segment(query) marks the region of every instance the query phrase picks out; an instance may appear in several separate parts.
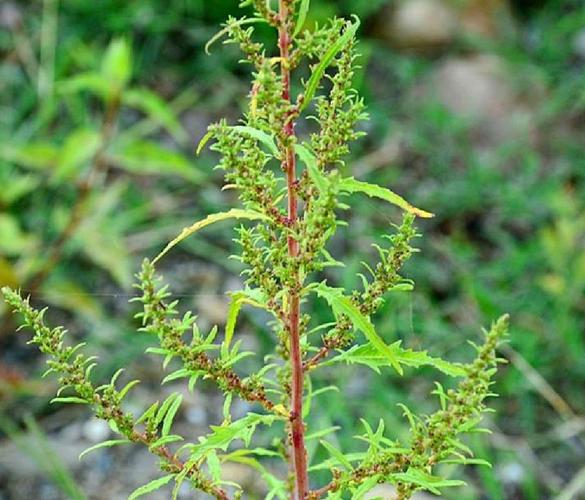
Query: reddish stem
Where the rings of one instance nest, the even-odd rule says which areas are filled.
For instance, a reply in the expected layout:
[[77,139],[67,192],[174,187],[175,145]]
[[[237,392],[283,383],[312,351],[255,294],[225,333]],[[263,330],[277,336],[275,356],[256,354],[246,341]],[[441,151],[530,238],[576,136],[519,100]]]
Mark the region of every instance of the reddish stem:
[[[300,286],[297,272],[296,287],[289,291],[289,305],[288,326],[290,341],[290,357],[292,373],[291,390],[291,409],[290,414],[292,449],[292,453],[295,481],[295,497],[299,500],[303,500],[309,492],[306,451],[304,440],[303,403],[303,392],[304,378],[299,326],[300,320],[300,305],[299,290]],[[279,43],[281,62],[281,71],[283,83],[283,99],[290,102],[290,86],[289,51],[290,47],[289,8],[289,0],[279,0],[279,7],[280,22],[279,27]],[[284,165],[287,177],[288,199],[288,219],[294,223],[298,217],[298,203],[296,189],[297,184],[296,175],[296,160],[294,146],[288,141],[285,154]],[[288,251],[291,261],[299,256],[299,245],[293,236],[288,236]],[[295,136],[294,122],[291,116],[284,126],[283,134],[287,140]]]

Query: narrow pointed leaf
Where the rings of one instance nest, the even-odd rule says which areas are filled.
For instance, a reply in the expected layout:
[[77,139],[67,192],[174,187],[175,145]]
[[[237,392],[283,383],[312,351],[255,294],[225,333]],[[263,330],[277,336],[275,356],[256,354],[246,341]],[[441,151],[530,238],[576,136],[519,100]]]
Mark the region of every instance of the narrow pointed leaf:
[[324,55],[318,65],[313,70],[310,78],[306,85],[305,92],[305,97],[300,111],[304,110],[313,98],[319,86],[321,80],[326,70],[330,65],[335,57],[353,38],[359,27],[360,23],[356,16],[354,23],[345,30],[345,31],[328,50]]
[[376,332],[374,327],[369,318],[363,315],[355,305],[351,301],[351,300],[342,294],[341,290],[328,287],[324,283],[320,283],[316,288],[317,294],[327,300],[336,315],[346,315],[351,321],[356,329],[360,330],[377,350],[386,357],[399,374],[403,373],[402,369],[395,353]]
[[88,454],[92,452],[102,448],[111,447],[122,444],[129,444],[132,442],[126,439],[116,439],[114,440],[110,440],[102,442],[88,448],[82,452],[79,456],[80,460]]
[[419,217],[426,218],[430,218],[434,217],[434,214],[420,209],[410,204],[403,198],[389,189],[380,186],[357,180],[352,177],[341,180],[339,186],[341,190],[350,193],[362,193],[372,197],[380,198],[393,204],[401,208],[407,212],[411,213]]
[[227,212],[218,213],[210,215],[204,219],[188,227],[184,228],[182,232],[165,247],[156,257],[152,262],[152,264],[156,264],[168,251],[188,237],[197,232],[205,227],[217,222],[233,218],[239,219],[258,220],[260,219],[265,220],[268,218],[264,215],[250,210],[232,209]]
[[301,4],[299,8],[299,11],[294,32],[292,37],[296,37],[299,34],[303,27],[306,21],[306,19],[309,9],[310,4],[310,0],[301,0]]
[[157,490],[168,483],[174,478],[175,474],[170,474],[157,479],[156,479],[143,486],[140,487],[132,492],[128,498],[128,500],[133,500],[140,497]]

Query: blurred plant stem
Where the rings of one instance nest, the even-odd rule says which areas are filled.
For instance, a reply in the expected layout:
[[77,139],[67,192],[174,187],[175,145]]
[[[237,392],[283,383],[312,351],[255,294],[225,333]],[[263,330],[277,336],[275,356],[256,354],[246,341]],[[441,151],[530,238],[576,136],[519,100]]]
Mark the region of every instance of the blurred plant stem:
[[117,94],[108,99],[100,133],[100,145],[94,156],[91,166],[85,178],[79,186],[76,201],[71,210],[69,221],[59,236],[47,250],[46,257],[40,268],[25,282],[24,289],[30,294],[34,294],[43,284],[60,260],[67,244],[73,237],[85,217],[88,203],[94,190],[95,185],[99,182],[99,178],[106,173],[108,166],[106,155],[107,148],[112,138],[118,118],[121,102],[120,95]]
[[40,98],[49,99],[53,96],[55,74],[55,64],[57,40],[59,0],[44,0],[43,5],[43,13],[41,31],[40,60],[40,64],[38,76],[38,92]]

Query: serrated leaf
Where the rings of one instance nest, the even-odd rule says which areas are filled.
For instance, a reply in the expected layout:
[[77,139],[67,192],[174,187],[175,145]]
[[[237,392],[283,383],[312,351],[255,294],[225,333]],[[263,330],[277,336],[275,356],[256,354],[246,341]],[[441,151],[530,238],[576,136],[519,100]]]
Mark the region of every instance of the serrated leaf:
[[[457,377],[461,377],[467,375],[464,366],[429,356],[426,351],[415,351],[408,349],[404,349],[400,346],[401,342],[399,341],[388,346],[393,353],[394,358],[402,365],[417,368],[421,366],[431,366],[450,376]],[[325,363],[330,364],[337,362],[345,362],[349,364],[364,364],[379,373],[379,367],[388,366],[392,366],[386,356],[370,343],[358,346],[356,346]]]
[[128,500],[133,500],[139,497],[160,489],[163,486],[167,484],[174,478],[175,474],[170,474],[154,480],[145,485],[142,486],[133,491],[128,498]]
[[82,452],[79,456],[79,461],[85,456],[90,453],[99,449],[107,447],[111,447],[122,444],[131,444],[131,441],[124,439],[113,439],[115,440],[110,440],[102,442],[88,448]]
[[162,431],[161,433],[163,437],[168,435],[174,420],[176,414],[181,404],[183,399],[183,395],[178,395],[174,400],[170,406],[168,411],[165,416],[163,422]]
[[387,358],[392,367],[401,375],[403,372],[395,353],[376,332],[374,327],[369,318],[363,315],[357,307],[350,300],[342,294],[342,290],[331,288],[321,282],[315,289],[318,295],[324,298],[330,305],[336,315],[344,315],[348,317],[355,328],[361,331],[375,348],[383,355]]
[[268,218],[264,215],[250,210],[234,209],[228,210],[230,211],[213,214],[208,216],[204,219],[190,226],[183,229],[181,233],[166,246],[156,257],[152,262],[153,265],[157,263],[168,251],[188,237],[202,229],[214,223],[232,218],[254,220],[265,220]]
[[312,73],[306,85],[304,95],[304,100],[301,107],[301,111],[305,109],[312,100],[319,86],[321,80],[326,70],[330,65],[337,54],[352,40],[360,25],[360,22],[358,18],[354,16],[355,20],[335,42],[331,46],[323,56],[317,66],[312,69]]
[[410,213],[423,218],[430,218],[434,217],[434,214],[415,207],[409,203],[403,198],[389,189],[380,186],[357,180],[352,177],[341,180],[339,186],[340,190],[350,193],[362,193],[372,197],[380,198],[393,204]]
[[201,443],[192,447],[192,457],[199,457],[205,455],[208,451],[219,449],[226,451],[229,446],[234,440],[241,439],[247,446],[257,425],[261,424],[271,425],[276,418],[274,415],[262,415],[251,413],[245,417],[228,424],[220,426],[210,426],[213,432],[202,439]]

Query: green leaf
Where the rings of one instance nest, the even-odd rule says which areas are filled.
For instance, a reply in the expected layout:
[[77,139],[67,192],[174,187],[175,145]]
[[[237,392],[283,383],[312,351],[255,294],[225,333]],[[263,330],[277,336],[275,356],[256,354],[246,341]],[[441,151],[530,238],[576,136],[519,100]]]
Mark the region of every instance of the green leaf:
[[204,219],[190,226],[183,229],[181,233],[166,246],[156,257],[152,262],[153,265],[157,263],[168,251],[188,237],[197,232],[205,227],[217,222],[232,218],[254,220],[265,220],[268,218],[264,215],[250,210],[234,209],[228,210],[230,211],[213,214],[208,216]]
[[226,349],[228,349],[230,345],[234,335],[237,318],[240,310],[243,303],[242,298],[246,296],[240,292],[231,293],[231,300],[227,316],[225,331],[225,335],[224,344]]
[[326,286],[325,283],[320,283],[315,289],[317,294],[323,298],[329,303],[336,316],[343,315],[348,317],[356,329],[360,330],[377,350],[388,359],[389,362],[399,374],[403,373],[402,369],[394,351],[390,348],[376,332],[374,327],[369,318],[363,315],[350,299],[344,296],[341,289],[336,289]]
[[131,78],[132,68],[132,58],[131,49],[128,43],[125,39],[120,38],[112,41],[108,47],[101,66],[101,75],[109,84],[112,92],[119,92],[127,85]]
[[310,78],[306,85],[303,104],[302,103],[301,111],[305,109],[312,100],[319,86],[321,80],[326,70],[330,65],[335,57],[354,37],[356,32],[360,25],[360,21],[354,16],[356,21],[345,30],[345,31],[327,51],[322,58],[318,65],[312,69],[312,73]]
[[54,403],[77,404],[89,404],[89,402],[83,398],[77,397],[71,396],[73,397],[58,397],[54,398],[49,402]]
[[75,237],[75,243],[79,245],[84,253],[92,262],[106,271],[123,287],[131,286],[132,279],[132,265],[128,248],[124,239],[127,228],[128,220],[119,213],[119,208],[128,188],[126,182],[118,182],[94,193],[90,200],[86,216],[80,225]]
[[300,32],[305,24],[310,5],[310,0],[301,0],[301,4],[299,8],[299,11],[294,32],[292,37],[296,37]]
[[329,185],[329,181],[318,168],[316,157],[309,149],[302,145],[296,143],[295,150],[300,159],[307,167],[308,172],[311,179],[317,187],[320,192],[322,193],[326,191]]
[[78,93],[85,91],[102,98],[107,97],[110,89],[109,83],[101,74],[92,72],[83,73],[61,81],[58,83],[56,88],[59,93],[64,94]]
[[350,193],[360,192],[369,196],[379,198],[389,202],[416,216],[424,218],[431,218],[435,215],[420,209],[413,206],[403,198],[392,191],[386,188],[376,185],[356,180],[352,177],[341,180],[339,186],[341,190]]
[[170,430],[176,414],[182,402],[183,396],[179,394],[173,401],[169,408],[169,409],[164,418],[162,427],[162,431],[161,433],[163,437],[168,435]]
[[190,377],[193,373],[190,369],[182,368],[175,371],[168,375],[162,380],[161,385],[163,385],[169,382],[182,378]]
[[150,444],[149,448],[150,450],[154,450],[163,446],[166,446],[167,444],[179,441],[183,441],[184,439],[182,436],[178,435],[167,435],[162,437]]
[[139,497],[147,494],[157,490],[168,483],[174,478],[175,474],[170,474],[163,477],[154,480],[145,485],[138,488],[132,492],[128,499],[129,500],[133,500]]
[[464,481],[456,480],[449,480],[428,474],[417,469],[410,469],[404,473],[391,474],[393,479],[414,484],[435,494],[440,495],[441,493],[439,488],[448,487],[464,486],[466,484]]
[[[215,42],[230,31],[230,27],[228,25],[217,33],[207,42],[205,46],[205,50],[206,54],[210,54],[209,50],[211,46]],[[249,24],[262,23],[268,22],[263,18],[244,18],[239,20],[232,22],[232,25],[241,26]]]
[[379,480],[380,476],[379,475],[375,475],[370,477],[359,486],[359,488],[355,489],[352,494],[352,500],[362,500],[368,492],[374,488],[377,484]]
[[244,135],[247,135],[257,140],[266,146],[270,151],[274,157],[279,157],[280,153],[275,143],[273,138],[267,133],[255,128],[247,126],[234,126],[230,128]]
[[449,459],[441,460],[441,463],[455,464],[464,465],[476,465],[485,466],[492,469],[492,464],[485,460],[476,458],[458,458],[456,459]]
[[113,440],[110,440],[102,442],[88,448],[82,452],[79,456],[80,461],[84,456],[90,453],[99,449],[107,447],[111,447],[122,444],[129,444],[132,442],[127,439],[117,439]]
[[221,482],[221,464],[215,451],[211,451],[207,456],[207,465],[212,479],[216,482]]
[[272,474],[257,460],[247,455],[253,454],[261,456],[280,457],[280,454],[259,448],[252,450],[238,450],[222,457],[222,462],[234,462],[247,465],[259,471],[265,481],[271,489],[264,499],[269,500],[275,497],[284,500],[289,498],[285,482],[279,479]]
[[46,142],[36,142],[20,145],[0,144],[0,159],[10,162],[29,169],[41,171],[46,170],[52,170],[58,165],[60,153],[59,148],[53,144]]
[[342,452],[338,450],[332,445],[326,441],[322,440],[320,442],[322,446],[324,446],[332,457],[335,459],[349,471],[353,470],[351,463],[345,456]]
[[204,176],[194,165],[192,161],[188,159],[180,152],[166,148],[155,142],[144,140],[120,140],[115,143],[108,154],[110,161],[117,167],[134,174],[143,175],[166,175],[171,174],[176,175],[195,183],[199,183]]
[[177,397],[181,397],[179,393],[173,393],[168,396],[159,408],[157,412],[156,416],[154,420],[155,426],[162,422],[166,414],[173,402]]
[[163,127],[178,141],[188,141],[188,136],[183,127],[167,103],[158,95],[148,89],[131,89],[124,92],[122,99],[125,104],[131,107],[141,110],[155,122],[159,124]]
[[227,293],[232,297],[228,311],[225,330],[224,342],[222,346],[222,355],[227,355],[228,350],[233,339],[238,314],[241,309],[242,305],[247,304],[263,309],[266,309],[265,300],[260,290],[255,290],[248,289],[240,291]]
[[201,139],[196,149],[196,155],[199,156],[201,152],[206,145],[213,136],[213,132],[209,131],[201,138]]
[[148,422],[154,416],[157,411],[157,410],[159,403],[155,402],[137,419],[136,424],[139,424],[144,422]]
[[204,455],[209,451],[219,449],[226,451],[229,446],[234,440],[242,439],[247,447],[257,425],[262,424],[271,425],[276,418],[274,415],[262,415],[250,413],[247,416],[231,423],[218,426],[211,426],[213,433],[202,439],[200,444],[192,446],[192,457],[200,457]]
[[58,161],[58,165],[54,173],[54,179],[59,180],[74,180],[80,172],[80,168],[92,159],[100,147],[101,141],[101,137],[99,133],[93,130],[82,128],[74,131],[68,136],[64,144]]
[[[393,351],[394,357],[400,364],[416,368],[426,365],[431,366],[450,376],[457,377],[461,377],[467,375],[464,366],[429,356],[426,351],[416,351],[400,348],[401,341],[390,344],[389,349]],[[392,366],[387,357],[376,348],[372,343],[362,345],[353,347],[347,351],[328,361],[324,364],[339,362],[345,362],[349,364],[362,364],[367,366],[377,372],[379,367]]]
[[5,168],[0,169],[0,185],[4,186],[0,192],[0,203],[6,207],[8,207],[33,191],[44,179],[37,175],[33,174],[28,174],[20,175],[15,169]]
[[19,256],[34,250],[36,242],[34,237],[23,232],[17,218],[7,213],[0,213],[0,253],[9,256]]
[[118,392],[118,397],[120,401],[122,400],[131,389],[140,383],[140,380],[133,380],[129,382]]

